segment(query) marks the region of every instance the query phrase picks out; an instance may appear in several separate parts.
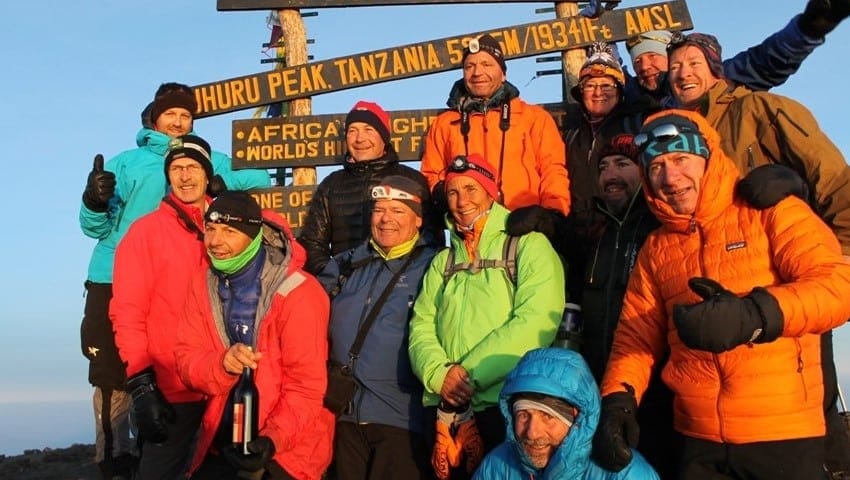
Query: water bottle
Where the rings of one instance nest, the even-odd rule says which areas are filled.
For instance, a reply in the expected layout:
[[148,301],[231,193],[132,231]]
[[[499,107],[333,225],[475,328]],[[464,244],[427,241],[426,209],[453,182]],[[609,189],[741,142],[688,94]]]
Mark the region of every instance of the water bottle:
[[245,455],[249,455],[248,444],[257,436],[258,424],[259,394],[253,379],[253,372],[251,368],[245,367],[238,382],[233,391],[233,419],[232,442],[234,447]]
[[562,319],[553,346],[557,347],[570,349],[576,351],[580,351],[582,323],[581,316],[581,307],[573,303],[566,303]]

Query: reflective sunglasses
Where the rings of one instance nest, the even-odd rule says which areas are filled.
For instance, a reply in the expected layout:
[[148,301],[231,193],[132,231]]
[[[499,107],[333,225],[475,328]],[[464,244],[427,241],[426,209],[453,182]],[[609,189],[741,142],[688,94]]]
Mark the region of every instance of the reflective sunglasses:
[[659,125],[648,132],[641,132],[634,136],[633,142],[639,151],[643,151],[650,142],[656,140],[666,141],[676,137],[683,133],[699,133],[698,130],[685,126],[681,126],[671,123]]
[[451,164],[449,166],[450,171],[461,173],[470,170],[475,171],[494,182],[495,180],[494,175],[485,169],[473,163],[469,162],[466,156],[460,155],[455,157]]

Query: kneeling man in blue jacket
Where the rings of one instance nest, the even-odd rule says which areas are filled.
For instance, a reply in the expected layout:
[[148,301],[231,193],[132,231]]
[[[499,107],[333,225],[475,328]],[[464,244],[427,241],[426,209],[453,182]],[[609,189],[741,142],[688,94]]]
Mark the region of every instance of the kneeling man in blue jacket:
[[600,415],[600,394],[588,366],[578,353],[560,348],[542,348],[526,353],[515,368],[509,373],[499,396],[500,409],[507,422],[506,441],[488,454],[474,476],[472,480],[511,480],[515,479],[556,480],[576,479],[587,480],[658,480],[658,475],[640,454],[633,450],[632,462],[620,472],[610,472],[595,464],[590,457],[592,440]]

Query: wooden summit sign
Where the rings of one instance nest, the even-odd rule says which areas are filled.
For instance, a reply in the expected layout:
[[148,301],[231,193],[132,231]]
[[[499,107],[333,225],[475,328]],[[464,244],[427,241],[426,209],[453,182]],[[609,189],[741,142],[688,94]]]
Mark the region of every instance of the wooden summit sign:
[[[344,123],[346,114],[327,114],[323,115],[297,116],[256,119],[236,120],[232,122],[232,162],[234,168],[267,168],[302,167],[337,164],[345,151],[345,140]],[[425,133],[438,114],[446,110],[435,109],[393,111],[388,112],[390,118],[391,136],[390,140],[402,162],[419,160]],[[562,103],[543,104],[561,128],[565,111]]]
[[401,5],[440,4],[487,3],[539,3],[541,0],[217,0],[217,11],[248,10],[274,10],[296,8],[304,8],[353,7]]
[[460,67],[463,49],[470,39],[487,32],[500,41],[507,59],[525,57],[586,46],[595,41],[618,41],[642,32],[659,29],[684,30],[692,28],[692,23],[685,0],[678,0],[609,11],[596,20],[580,16],[567,17],[396,47],[272,70],[195,86],[194,90],[199,108],[196,117],[200,118],[345,89],[450,70]]
[[305,185],[303,186],[295,186],[275,187],[260,189],[253,189],[248,192],[252,195],[262,209],[271,209],[285,217],[296,235],[303,225],[309,210],[309,204],[312,198],[316,185]]

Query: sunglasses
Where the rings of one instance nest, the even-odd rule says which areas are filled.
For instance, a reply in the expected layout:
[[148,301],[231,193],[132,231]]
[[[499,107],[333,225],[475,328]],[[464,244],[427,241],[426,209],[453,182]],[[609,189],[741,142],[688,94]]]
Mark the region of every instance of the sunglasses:
[[626,40],[626,46],[629,51],[641,43],[645,40],[658,42],[666,46],[672,41],[668,38],[642,33],[637,35],[630,37]]
[[406,200],[413,201],[417,203],[421,203],[421,199],[418,197],[402,190],[386,185],[379,185],[372,188],[371,195],[373,200]]
[[492,181],[495,181],[494,175],[485,169],[468,161],[467,157],[462,155],[456,156],[449,166],[449,170],[455,172],[464,172],[468,170],[474,170]]
[[650,142],[657,140],[665,141],[676,137],[683,133],[699,133],[698,130],[685,126],[679,126],[671,123],[659,125],[648,132],[641,132],[634,136],[633,142],[639,151],[643,151]]

